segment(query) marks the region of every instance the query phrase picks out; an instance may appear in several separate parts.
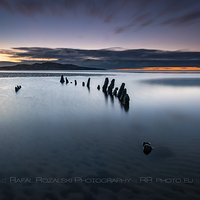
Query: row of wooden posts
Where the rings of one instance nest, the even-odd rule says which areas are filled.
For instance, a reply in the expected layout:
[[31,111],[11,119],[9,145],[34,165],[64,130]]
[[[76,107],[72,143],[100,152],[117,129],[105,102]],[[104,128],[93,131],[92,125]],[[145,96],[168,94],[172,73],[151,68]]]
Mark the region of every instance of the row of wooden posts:
[[[63,84],[66,82],[67,85],[69,83],[69,79],[68,81],[67,76],[65,79],[63,75],[61,75],[60,82]],[[88,78],[87,85],[88,89],[90,86],[90,78]],[[77,80],[74,80],[75,85],[77,85]],[[82,86],[85,86],[85,82],[82,82]],[[71,81],[70,83],[72,83]]]
[[[113,96],[118,97],[119,100],[124,107],[127,108],[129,107],[130,98],[125,87],[125,83],[122,83],[118,91],[118,87],[115,87],[115,79],[112,79],[109,85],[109,79],[107,78],[106,77],[104,83],[102,87],[102,91],[106,94]],[[67,85],[69,82],[67,78],[67,76],[65,79],[63,75],[61,75],[60,82],[63,84],[65,81]],[[90,88],[90,78],[88,78],[87,83],[87,87]],[[99,90],[101,89],[100,85],[98,85],[97,88]],[[85,86],[85,82],[82,82],[82,86]],[[77,85],[77,81],[75,79],[75,85]]]
[[[112,79],[109,86],[109,79],[107,78],[105,78],[104,84],[102,88],[103,92],[113,96],[119,97],[118,98],[122,105],[125,105],[123,106],[127,107],[129,106],[130,98],[127,92],[127,89],[125,87],[125,83],[122,83],[118,91],[118,87],[115,87],[115,79]],[[97,87],[100,88],[100,86]]]

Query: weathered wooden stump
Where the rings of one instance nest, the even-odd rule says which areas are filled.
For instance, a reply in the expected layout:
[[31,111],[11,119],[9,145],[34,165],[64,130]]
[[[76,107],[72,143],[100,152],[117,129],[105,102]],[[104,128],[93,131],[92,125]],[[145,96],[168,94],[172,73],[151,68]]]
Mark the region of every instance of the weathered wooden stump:
[[118,87],[116,87],[113,92],[113,95],[116,96],[117,96]]
[[122,100],[122,104],[125,105],[129,105],[130,98],[128,94],[125,94]]
[[60,82],[61,83],[63,84],[65,82],[64,77],[65,76],[61,75]]
[[77,85],[77,81],[75,79],[75,87]]
[[100,90],[100,85],[99,86],[98,84],[97,89]]
[[127,111],[129,110],[129,104],[130,98],[128,94],[125,94],[123,98],[122,103],[126,112]]
[[84,87],[85,86],[85,82],[82,82],[82,86]]
[[17,85],[15,88],[15,92],[17,93],[21,88],[21,85]]
[[114,87],[115,82],[115,78],[114,80],[113,78],[108,88],[108,94],[112,95],[112,91]]
[[120,95],[119,99],[122,104],[125,94],[126,96],[127,92],[126,87],[122,92],[121,97]]
[[103,92],[107,92],[108,82],[109,84],[109,79],[107,78],[105,78],[104,84],[102,88]]
[[120,99],[123,91],[125,87],[125,83],[122,83],[119,90],[117,95],[119,99]]
[[66,79],[66,84],[70,83],[68,82],[70,81],[66,78],[68,77],[64,78]]
[[88,78],[87,85],[88,89],[90,86],[90,78]]

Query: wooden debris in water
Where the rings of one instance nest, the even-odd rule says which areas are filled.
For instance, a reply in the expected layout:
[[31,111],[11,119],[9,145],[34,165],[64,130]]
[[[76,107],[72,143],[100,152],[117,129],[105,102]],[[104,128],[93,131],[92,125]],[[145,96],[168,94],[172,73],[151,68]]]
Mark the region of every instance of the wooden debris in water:
[[63,84],[65,82],[64,77],[65,76],[61,75],[60,82],[61,83]]

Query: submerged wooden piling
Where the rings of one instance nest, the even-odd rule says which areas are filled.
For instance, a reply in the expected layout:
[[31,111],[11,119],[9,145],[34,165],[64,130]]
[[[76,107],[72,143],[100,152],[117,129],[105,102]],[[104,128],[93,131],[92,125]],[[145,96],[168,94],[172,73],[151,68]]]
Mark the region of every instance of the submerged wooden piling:
[[69,82],[66,76],[66,84],[70,83]]
[[124,97],[127,93],[126,87],[122,92],[121,96],[119,98],[120,102],[122,102]]
[[88,78],[87,85],[88,89],[90,86],[90,78]]
[[114,87],[115,82],[115,78],[114,80],[113,78],[108,88],[108,94],[112,95],[112,91]]
[[21,85],[17,85],[15,88],[15,92],[17,93],[21,88]]
[[125,85],[123,82],[118,93],[118,98],[121,103],[123,106],[126,112],[127,111],[129,110],[129,106],[130,98],[127,92],[127,88],[126,90]]
[[125,87],[125,83],[122,83],[119,90],[117,95],[119,99],[120,99],[123,91]]
[[60,82],[61,83],[63,84],[65,82],[64,77],[65,76],[61,75]]
[[117,96],[118,88],[119,87],[116,87],[113,92],[113,95],[116,96]]
[[106,76],[103,87],[102,88],[103,92],[107,92],[108,82],[109,84],[109,80]]
[[128,94],[125,94],[122,100],[122,104],[124,105],[125,109],[128,109],[129,108],[129,104],[130,98]]

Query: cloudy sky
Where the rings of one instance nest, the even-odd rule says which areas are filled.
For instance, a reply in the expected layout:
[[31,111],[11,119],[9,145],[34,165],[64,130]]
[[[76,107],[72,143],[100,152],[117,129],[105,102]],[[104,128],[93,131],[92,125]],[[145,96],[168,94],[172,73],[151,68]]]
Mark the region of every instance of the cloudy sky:
[[[113,47],[119,47],[127,49],[154,49],[167,50],[200,51],[200,0],[103,0],[0,0],[0,61],[6,61],[35,60],[46,59],[44,49],[60,49],[64,48],[85,49],[101,49]],[[32,52],[33,48],[40,47],[40,55],[42,54],[43,58],[28,54],[22,58],[20,53]],[[53,55],[50,58],[48,54],[47,60],[56,60]]]

